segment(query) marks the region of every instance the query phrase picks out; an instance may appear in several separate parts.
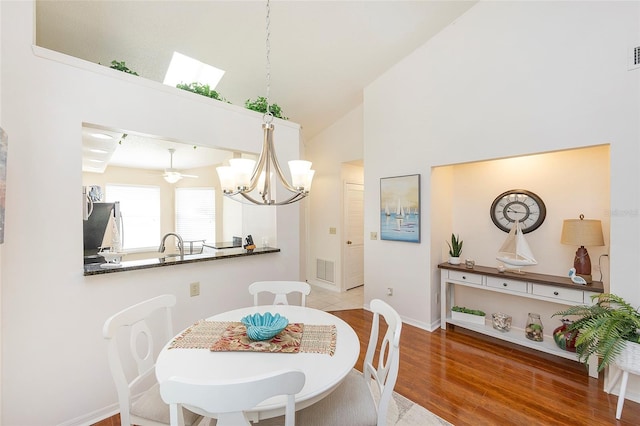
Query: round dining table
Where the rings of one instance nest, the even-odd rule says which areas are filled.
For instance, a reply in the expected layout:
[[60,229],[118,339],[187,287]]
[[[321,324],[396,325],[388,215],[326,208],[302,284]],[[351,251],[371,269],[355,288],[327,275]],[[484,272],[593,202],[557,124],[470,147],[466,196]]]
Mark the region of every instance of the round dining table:
[[[335,350],[333,354],[300,352],[296,353],[279,353],[240,351],[213,351],[201,348],[171,348],[171,341],[161,350],[156,363],[156,376],[159,383],[171,377],[192,378],[200,380],[229,380],[247,378],[283,369],[297,369],[303,371],[306,379],[303,389],[295,396],[296,410],[307,407],[320,400],[334,390],[354,367],[360,353],[360,343],[354,330],[343,320],[327,312],[307,307],[288,305],[264,305],[238,309],[218,314],[206,319],[208,321],[231,322],[239,322],[243,317],[257,313],[278,313],[288,319],[289,323],[299,323],[311,325],[334,325],[336,329]],[[251,422],[284,415],[286,401],[286,396],[277,396],[265,400],[246,413]]]

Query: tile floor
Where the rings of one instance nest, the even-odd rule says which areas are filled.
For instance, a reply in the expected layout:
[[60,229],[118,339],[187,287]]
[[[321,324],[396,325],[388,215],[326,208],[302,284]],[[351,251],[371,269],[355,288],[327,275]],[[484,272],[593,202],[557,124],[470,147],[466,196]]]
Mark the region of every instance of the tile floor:
[[324,288],[312,285],[311,291],[309,295],[306,299],[306,306],[326,311],[330,311],[352,309],[361,309],[364,305],[364,286],[357,287],[341,293],[325,289]]

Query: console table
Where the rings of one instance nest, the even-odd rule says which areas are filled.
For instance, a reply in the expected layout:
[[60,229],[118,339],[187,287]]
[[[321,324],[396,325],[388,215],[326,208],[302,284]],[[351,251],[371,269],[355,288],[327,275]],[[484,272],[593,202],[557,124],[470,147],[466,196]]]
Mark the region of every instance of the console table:
[[[509,294],[513,296],[540,300],[567,305],[592,304],[591,296],[604,292],[603,282],[595,281],[586,285],[574,284],[569,277],[565,277],[533,273],[518,274],[507,272],[500,272],[495,268],[476,265],[472,268],[468,268],[464,265],[454,265],[447,263],[437,265],[441,272],[441,328],[446,329],[448,323],[513,343],[572,360],[577,360],[577,354],[560,349],[556,344],[552,336],[546,336],[542,343],[526,339],[524,329],[512,327],[507,333],[493,328],[491,319],[485,318],[485,324],[478,324],[452,319],[451,314],[451,308],[454,304],[454,297],[453,286],[458,285],[472,287],[481,290]],[[588,363],[590,376],[597,378],[598,357],[591,357]]]

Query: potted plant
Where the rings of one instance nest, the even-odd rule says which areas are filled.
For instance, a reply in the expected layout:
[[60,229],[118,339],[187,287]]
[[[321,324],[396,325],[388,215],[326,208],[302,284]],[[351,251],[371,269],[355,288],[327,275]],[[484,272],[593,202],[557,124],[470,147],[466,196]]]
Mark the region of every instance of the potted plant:
[[194,82],[189,84],[180,83],[175,86],[180,89],[188,91],[217,100],[230,103],[216,91],[210,88],[209,84],[202,84],[198,82]]
[[126,66],[125,61],[121,61],[121,62],[114,60],[111,63],[111,64],[110,68],[114,69],[130,74],[137,76],[138,76],[138,73],[130,69]]
[[618,365],[626,359],[640,359],[640,312],[620,297],[613,294],[602,294],[591,296],[594,301],[597,297],[597,302],[591,306],[583,305],[573,306],[563,311],[557,312],[554,316],[575,316],[579,317],[566,327],[565,333],[578,332],[575,343],[577,356],[581,362],[587,362],[591,355],[596,355],[601,359],[598,368],[598,372],[615,361]]
[[465,307],[453,306],[451,309],[451,315],[453,320],[458,320],[484,325],[485,323],[485,312],[478,310],[470,309]]
[[[266,97],[258,97],[254,100],[248,99],[245,102],[245,107],[248,109],[259,112],[266,113],[267,111],[267,101]],[[274,103],[268,105],[270,113],[275,117],[286,120],[288,120],[288,118],[284,116],[281,107]]]
[[460,256],[462,249],[463,241],[459,239],[459,236],[457,236],[452,233],[451,236],[451,243],[447,242],[449,249],[449,254],[450,256],[449,263],[457,265],[460,264]]

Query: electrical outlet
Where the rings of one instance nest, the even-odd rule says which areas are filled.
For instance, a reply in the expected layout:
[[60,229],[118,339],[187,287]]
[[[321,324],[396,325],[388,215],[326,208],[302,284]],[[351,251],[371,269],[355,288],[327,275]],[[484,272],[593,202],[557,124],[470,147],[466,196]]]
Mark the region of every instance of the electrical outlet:
[[200,292],[200,283],[198,282],[194,282],[190,284],[190,297],[199,296]]
[[377,232],[370,232],[370,239],[373,240],[377,240],[378,236]]
[[388,287],[387,290],[387,294],[388,296],[392,296],[393,294],[393,289],[392,287]]

